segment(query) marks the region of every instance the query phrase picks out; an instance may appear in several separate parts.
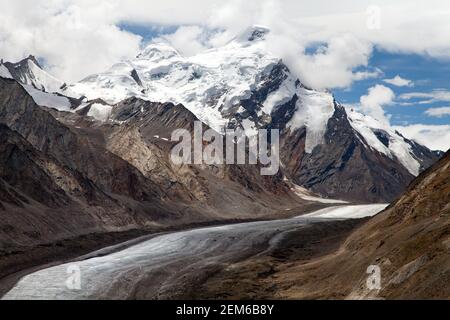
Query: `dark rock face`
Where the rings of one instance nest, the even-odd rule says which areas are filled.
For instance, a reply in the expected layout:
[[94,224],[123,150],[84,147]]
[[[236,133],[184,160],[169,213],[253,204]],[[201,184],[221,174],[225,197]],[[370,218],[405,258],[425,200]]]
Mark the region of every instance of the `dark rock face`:
[[[193,133],[194,127],[194,121],[198,121],[194,114],[181,105],[175,105],[171,103],[154,103],[135,98],[130,98],[120,103],[113,108],[111,119],[126,123],[105,130],[110,150],[114,152],[139,168],[141,172],[158,185],[163,186],[165,195],[169,197],[176,195],[200,201],[211,210],[216,211],[218,205],[222,211],[228,202],[225,198],[241,199],[242,208],[238,207],[232,208],[236,213],[248,211],[246,203],[249,199],[264,212],[264,207],[283,206],[282,202],[291,203],[289,187],[283,182],[281,173],[273,176],[260,176],[260,166],[246,165],[218,165],[214,166],[190,165],[179,167],[174,166],[169,158],[169,153],[175,143],[170,141],[172,131],[176,129],[185,129]],[[256,193],[276,194],[280,199],[272,198],[268,203]],[[205,124],[202,131],[209,129]],[[138,145],[140,151],[135,150]]]
[[[255,87],[249,98],[241,100],[239,104],[222,114],[229,119],[228,127],[236,128],[246,119],[250,119],[257,128],[280,129],[281,137],[280,158],[283,165],[281,169],[282,173],[295,182],[325,197],[342,199],[359,202],[389,202],[397,198],[405,189],[408,184],[414,177],[401,163],[398,159],[387,156],[370,147],[365,140],[351,125],[344,107],[334,101],[334,113],[328,121],[323,143],[319,145],[310,153],[305,152],[306,130],[305,126],[292,132],[287,125],[295,114],[298,100],[303,98],[294,94],[292,98],[280,105],[274,107],[270,115],[262,113],[262,105],[267,98],[269,94],[279,89],[290,73],[285,64],[281,61],[266,74],[255,80]],[[440,154],[405,138],[405,142],[409,145],[415,158],[420,164],[421,172],[439,159]],[[389,147],[390,134],[382,130],[373,130],[375,135],[381,143]],[[294,86],[308,89],[298,79]],[[238,108],[243,108],[244,112],[237,112]]]
[[[48,160],[36,150],[24,139],[21,136],[4,125],[0,124],[0,151],[2,155],[0,162],[0,178],[3,182],[3,195],[6,196],[2,199],[6,202],[20,206],[23,206],[30,203],[28,199],[22,196],[13,189],[19,190],[34,200],[44,204],[50,207],[62,206],[70,203],[70,199],[64,191],[54,181],[45,170]],[[64,168],[58,168],[60,171]]]
[[[154,189],[147,186],[147,182],[143,181],[137,170],[118,157],[111,153],[100,153],[87,138],[78,136],[70,129],[58,121],[49,113],[38,107],[22,87],[12,80],[0,79],[0,121],[19,133],[37,149],[54,157],[70,168],[81,172],[108,192],[124,194],[133,198],[143,200],[150,200]],[[129,183],[120,184],[117,180]]]
[[[260,216],[274,215],[285,208],[297,208],[308,203],[295,197],[281,180],[281,176],[261,177],[256,166],[229,168],[224,166],[210,167],[191,165],[175,167],[168,157],[173,143],[166,140],[174,129],[183,128],[193,131],[195,116],[181,105],[153,103],[131,98],[115,106],[112,117],[115,121],[104,123],[93,121],[81,114],[61,112],[37,106],[25,90],[14,80],[0,78],[0,180],[0,243],[11,246],[19,243],[34,244],[94,232],[117,231],[135,228],[140,229],[152,224],[171,225],[225,219],[248,219]],[[40,235],[30,239],[28,234]],[[234,200],[239,203],[237,207],[232,205]]]
[[300,130],[293,135],[289,133],[284,140],[283,151],[289,175],[299,184],[316,192],[334,198],[338,198],[360,202],[389,202],[396,198],[413,178],[406,168],[396,161],[368,148],[361,143],[363,139],[354,131],[349,122],[344,107],[336,106],[334,115],[330,118],[325,135],[325,143],[317,146],[310,155],[304,152],[305,131]]
[[[273,67],[268,73],[255,80],[256,87],[252,92],[249,98],[241,100],[239,104],[234,108],[232,108],[226,112],[222,112],[224,116],[230,119],[228,126],[230,128],[237,128],[243,119],[251,119],[258,127],[263,128],[269,126],[272,120],[270,115],[265,114],[261,114],[262,104],[267,98],[269,94],[279,89],[283,82],[288,76],[289,70],[281,61]],[[241,107],[245,110],[242,112],[237,112],[238,107]]]
[[0,123],[0,254],[3,249],[12,250],[17,246],[33,245],[59,239],[97,231],[126,227],[130,224],[139,224],[128,214],[119,213],[116,203],[93,183],[79,172],[68,168],[52,157],[43,153],[35,148],[20,135]]
[[138,74],[136,70],[134,69],[133,69],[130,74],[131,76],[135,81],[138,85],[142,87],[143,86]]

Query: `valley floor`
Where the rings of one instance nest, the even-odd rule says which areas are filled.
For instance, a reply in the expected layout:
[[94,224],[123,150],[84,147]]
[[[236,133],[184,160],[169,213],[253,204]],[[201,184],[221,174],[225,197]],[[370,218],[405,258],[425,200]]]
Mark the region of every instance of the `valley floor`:
[[[46,268],[23,277],[3,298],[8,299],[162,299],[185,298],[274,298],[278,289],[272,278],[279,268],[288,266],[289,262],[309,261],[335,250],[355,226],[361,223],[360,219],[344,219],[349,217],[356,218],[372,215],[382,210],[387,205],[361,205],[359,206],[341,206],[322,209],[312,214],[289,219],[243,223],[195,229],[158,235],[137,244],[120,248],[114,247],[110,251],[101,250],[84,257],[77,262]],[[68,266],[75,266],[81,270],[81,290],[69,290],[66,285]]]
[[131,243],[136,243],[150,237],[163,233],[204,227],[248,222],[266,220],[285,219],[321,209],[332,205],[317,202],[313,202],[308,204],[279,212],[270,214],[254,219],[227,219],[223,218],[218,220],[209,219],[200,221],[190,220],[182,221],[168,225],[162,224],[139,229],[132,229],[124,231],[106,232],[107,231],[84,234],[78,236],[52,241],[43,242],[32,246],[14,246],[6,248],[0,248],[0,297],[6,293],[23,276],[41,269],[75,260],[86,254],[103,248],[113,251],[118,250],[117,247],[123,248]]

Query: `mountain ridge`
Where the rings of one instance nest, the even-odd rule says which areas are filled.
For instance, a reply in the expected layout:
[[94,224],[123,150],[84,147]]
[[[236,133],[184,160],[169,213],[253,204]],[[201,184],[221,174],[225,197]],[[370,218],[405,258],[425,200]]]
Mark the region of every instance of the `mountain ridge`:
[[[83,208],[89,213],[94,212],[105,220],[103,227],[119,228],[128,224],[136,228],[144,227],[148,224],[173,224],[200,221],[242,218],[247,219],[274,215],[277,207],[283,210],[303,207],[311,202],[296,197],[282,181],[280,176],[263,177],[256,174],[257,168],[213,168],[197,166],[184,166],[180,168],[173,166],[168,157],[171,143],[159,138],[171,131],[175,127],[189,127],[193,123],[186,118],[196,119],[189,111],[170,104],[162,104],[147,102],[134,98],[123,102],[117,109],[117,117],[123,117],[130,110],[146,109],[146,117],[139,116],[129,120],[128,124],[120,125],[116,123],[108,124],[89,120],[83,115],[38,107],[25,89],[14,80],[0,78],[0,124],[15,132],[31,149],[23,154],[20,159],[35,153],[39,155],[40,168],[51,174],[51,183],[63,187],[61,198],[70,213],[70,205]],[[29,196],[36,196],[27,184],[28,179],[15,179],[8,182]],[[239,199],[242,208],[226,208],[230,198]],[[14,170],[9,167],[2,172],[9,177]],[[124,216],[116,220],[115,214]],[[251,185],[252,189],[246,189],[246,185]],[[6,152],[1,157],[8,157]]]
[[439,158],[440,154],[404,137],[396,131],[372,118],[341,106],[328,91],[319,91],[305,87],[281,60],[266,50],[264,38],[271,31],[263,27],[252,27],[242,33],[222,47],[210,49],[193,57],[185,57],[166,43],[150,43],[136,58],[117,63],[105,72],[89,76],[77,83],[64,86],[56,96],[47,97],[43,103],[39,103],[35,93],[29,92],[38,104],[54,107],[61,94],[67,97],[64,106],[55,106],[58,110],[72,112],[91,117],[100,122],[113,121],[111,117],[117,105],[131,97],[162,103],[168,102],[185,107],[204,123],[221,133],[226,129],[242,128],[248,136],[256,133],[256,129],[279,129],[281,138],[281,173],[296,184],[302,185],[325,197],[361,202],[382,202],[394,200],[415,176]]

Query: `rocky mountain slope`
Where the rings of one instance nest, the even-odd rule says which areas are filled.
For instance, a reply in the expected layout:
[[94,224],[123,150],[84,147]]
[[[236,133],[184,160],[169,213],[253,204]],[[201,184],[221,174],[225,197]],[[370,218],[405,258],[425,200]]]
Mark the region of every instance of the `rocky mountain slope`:
[[279,238],[277,244],[263,254],[259,254],[227,266],[214,274],[197,286],[201,288],[191,292],[182,298],[257,299],[450,299],[450,150],[440,161],[421,174],[412,182],[405,193],[385,210],[369,220],[346,220],[338,222],[331,219],[313,224],[311,230],[300,228]]
[[[373,218],[352,234],[337,253],[309,264],[294,268],[287,274],[292,280],[295,273],[302,274],[301,279],[294,280],[294,284],[281,295],[325,297],[371,298],[404,298],[408,299],[433,298],[450,298],[450,152],[447,152],[441,160],[416,178],[401,197],[386,210]],[[365,283],[369,275],[365,272],[369,265],[377,265],[381,272],[381,290],[369,290]],[[306,277],[320,274],[324,282],[319,286],[310,282],[302,283]]]
[[[5,186],[5,198],[0,199],[4,214],[8,216],[3,221],[0,238],[17,243],[43,242],[94,231],[116,231],[157,225],[178,224],[229,219],[254,219],[260,217],[290,213],[284,209],[300,209],[311,202],[297,197],[282,179],[281,175],[261,177],[255,166],[248,168],[237,166],[224,167],[174,166],[169,158],[169,151],[174,143],[161,139],[175,128],[189,128],[196,117],[179,105],[153,103],[134,98],[129,99],[114,107],[113,115],[118,121],[106,123],[91,120],[82,114],[63,112],[38,106],[25,89],[14,80],[0,77],[0,122],[5,133],[2,146],[5,150],[0,157],[4,164],[1,177]],[[24,216],[12,212],[28,212],[31,217],[38,207],[42,214],[48,213],[47,221],[51,224],[45,227],[37,223],[23,225],[19,217]],[[58,228],[64,225],[67,217],[75,224],[68,233]],[[30,239],[25,229],[33,230],[40,236]],[[65,212],[57,219],[50,218],[59,212]],[[87,215],[86,225],[82,217]],[[80,225],[76,225],[80,214]],[[230,205],[234,201],[240,205]]]
[[[356,282],[349,293],[348,298],[405,298],[409,299],[434,298],[450,298],[450,152],[447,152],[441,160],[414,180],[402,196],[384,212],[378,215],[349,237],[346,242],[344,252],[333,259],[334,263],[340,264],[344,261],[350,261],[350,256],[355,257],[353,265],[343,264],[337,274],[336,281],[345,282],[348,276],[348,272],[353,270],[359,274],[366,264],[378,265],[381,270],[381,290],[368,290],[363,278]],[[344,272],[346,265],[348,269]]]
[[256,26],[247,30],[224,46],[208,50],[192,57],[185,57],[167,44],[155,43],[148,45],[136,58],[118,63],[105,72],[92,75],[75,84],[65,87],[62,92],[67,96],[86,97],[91,100],[101,98],[104,102],[103,106],[97,104],[89,114],[103,121],[108,120],[112,105],[130,97],[137,97],[147,101],[180,103],[207,125],[222,133],[227,128],[243,128],[247,135],[255,134],[257,128],[277,128],[281,130],[282,142],[281,148],[282,172],[293,181],[325,196],[363,202],[391,201],[397,197],[417,174],[438,159],[439,154],[405,138],[393,129],[353,110],[347,110],[337,102],[329,92],[315,90],[305,87],[280,59],[267,50],[265,39],[270,30]]
[[[329,92],[315,90],[304,86],[282,61],[266,50],[264,39],[271,30],[253,26],[223,47],[212,49],[193,57],[184,57],[166,44],[151,44],[134,59],[119,63],[103,73],[90,76],[76,84],[68,85],[46,73],[33,56],[16,63],[0,63],[0,253],[2,264],[25,247],[31,252],[34,247],[81,236],[130,230],[161,230],[166,227],[210,222],[292,216],[322,205],[311,191],[327,197],[360,202],[386,202],[398,197],[414,177],[437,160],[440,154],[405,138],[388,126],[339,104]],[[388,281],[378,295],[384,297],[400,296],[417,285],[416,276],[434,269],[447,280],[445,246],[448,251],[448,155],[416,180],[411,188],[387,212],[378,216],[354,234],[339,253],[319,261],[295,267],[284,276],[296,285],[281,284],[280,296],[331,296],[369,297],[374,293],[364,291],[362,280],[352,277],[373,260],[387,269]],[[195,120],[202,120],[204,128],[212,128],[221,133],[228,128],[242,128],[250,136],[259,128],[280,129],[280,171],[272,176],[261,176],[260,165],[174,165],[168,156],[175,143],[169,139],[174,129],[186,129],[192,133]],[[329,276],[325,287],[315,289],[293,277],[299,274],[314,274],[319,270]],[[436,275],[427,275],[428,282],[417,290],[417,296],[428,294],[431,287],[441,285]],[[330,287],[340,283],[340,291],[331,291]],[[0,262],[0,277],[5,270]],[[444,285],[436,295],[440,297]],[[359,255],[355,261],[350,255]]]
[[[336,102],[330,93],[306,88],[282,61],[266,50],[264,40],[270,30],[253,26],[223,47],[209,50],[194,57],[185,58],[165,44],[151,44],[134,59],[117,64],[105,73],[91,76],[74,85],[68,85],[46,73],[32,55],[18,63],[1,62],[0,67],[0,122],[23,137],[35,150],[69,172],[70,178],[56,177],[53,182],[61,187],[60,180],[77,178],[77,188],[67,181],[63,183],[64,198],[87,207],[106,208],[108,212],[128,212],[127,222],[111,219],[111,227],[129,228],[156,221],[176,221],[208,220],[265,216],[303,206],[310,195],[297,188],[296,183],[325,196],[363,202],[379,202],[394,199],[415,175],[433,162],[439,155],[405,138],[393,130],[355,111],[347,110]],[[168,141],[172,130],[182,128],[192,131],[194,120],[201,120],[206,128],[211,127],[221,132],[226,128],[242,127],[249,136],[258,128],[279,128],[281,132],[281,169],[275,176],[260,176],[259,166],[249,165],[190,165],[176,166],[169,160],[169,152],[175,143]]]
[[[272,286],[277,288],[271,297],[282,298],[302,298],[315,299],[319,298],[358,299],[450,299],[450,152],[447,152],[441,160],[416,178],[401,197],[386,210],[374,217],[351,234],[335,253],[317,258],[310,261],[301,261],[278,265],[277,270],[260,284],[262,292]],[[380,289],[366,286],[368,279],[371,274],[367,272],[370,265],[380,268]],[[260,265],[260,261],[250,263],[251,266]]]

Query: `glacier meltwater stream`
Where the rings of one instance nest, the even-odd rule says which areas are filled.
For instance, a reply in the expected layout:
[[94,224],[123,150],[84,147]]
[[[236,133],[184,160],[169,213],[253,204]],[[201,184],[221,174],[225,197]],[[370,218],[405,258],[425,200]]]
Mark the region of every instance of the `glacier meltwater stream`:
[[[234,224],[222,226],[201,228],[159,235],[119,251],[104,255],[97,254],[93,257],[40,270],[23,277],[2,299],[126,299],[138,297],[157,298],[175,290],[189,277],[201,276],[203,269],[211,265],[231,263],[262,252],[277,242],[285,233],[317,221],[340,219],[357,218],[374,215],[385,208],[387,204],[375,204],[371,205],[347,205],[330,207],[305,215],[289,219]],[[77,277],[76,286],[73,286],[73,277]]]

